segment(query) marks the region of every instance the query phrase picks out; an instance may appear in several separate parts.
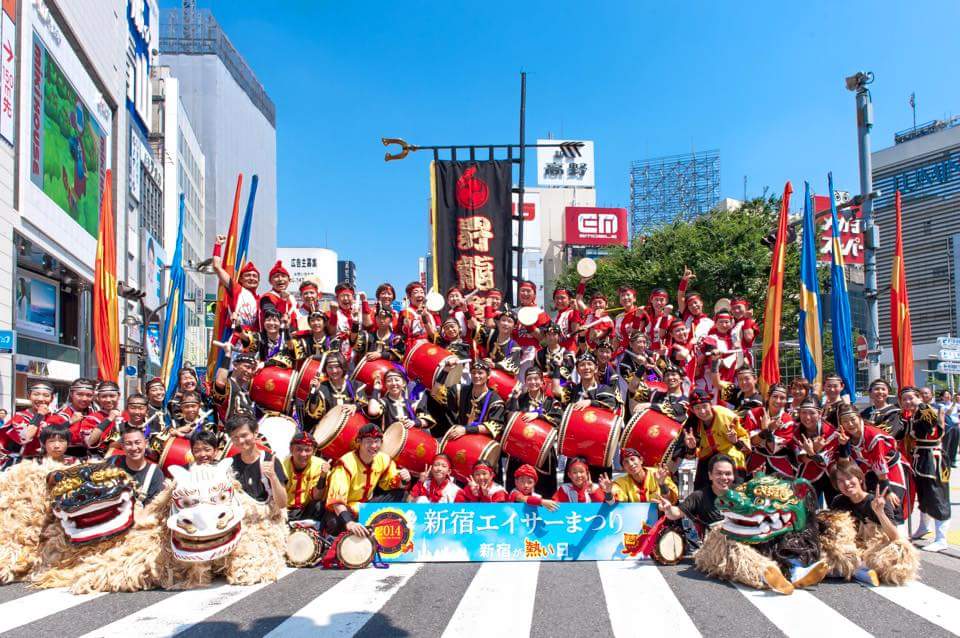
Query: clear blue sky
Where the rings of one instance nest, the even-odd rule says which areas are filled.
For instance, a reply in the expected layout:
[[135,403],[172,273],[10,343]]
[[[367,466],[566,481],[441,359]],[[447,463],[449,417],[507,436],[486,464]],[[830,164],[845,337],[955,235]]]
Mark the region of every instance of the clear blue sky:
[[[425,251],[429,156],[415,154],[400,162],[384,163],[381,136],[400,137],[419,144],[514,142],[518,135],[519,72],[528,71],[527,139],[548,135],[595,140],[599,204],[628,206],[630,160],[717,148],[721,153],[722,196],[743,197],[743,175],[748,176],[748,196],[781,189],[788,178],[798,191],[806,178],[824,193],[827,171],[833,169],[837,188],[858,191],[854,100],[843,84],[844,77],[862,68],[876,73],[874,149],[892,145],[894,132],[912,125],[908,94],[917,92],[918,122],[960,112],[958,2],[826,2],[780,3],[691,2],[687,3],[527,1],[363,3],[295,0],[273,3],[232,0],[198,0],[199,6],[211,9],[277,105],[278,142],[279,246],[326,246],[357,263],[360,287],[370,292],[383,279],[401,286],[416,276],[416,258]],[[178,1],[162,0],[162,7],[180,6]]]

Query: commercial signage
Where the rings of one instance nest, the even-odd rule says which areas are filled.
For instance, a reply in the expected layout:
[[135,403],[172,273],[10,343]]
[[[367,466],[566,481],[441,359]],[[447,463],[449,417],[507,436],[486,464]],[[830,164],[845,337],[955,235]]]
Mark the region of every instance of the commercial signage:
[[937,341],[939,348],[950,349],[955,349],[960,350],[960,337],[938,337]]
[[[537,148],[537,157],[538,185],[550,187],[594,187],[595,183],[594,168],[594,142],[585,140],[579,150],[579,156],[575,153],[565,153],[559,148],[554,146]],[[559,144],[565,142],[573,142],[581,140],[564,140],[542,139],[537,140],[537,144]]]
[[17,0],[2,0],[2,16],[0,16],[0,134],[10,145],[14,144],[15,134],[14,130],[17,76],[16,43],[17,39],[16,10]]
[[960,361],[960,350],[950,349],[941,349],[938,354],[938,358],[942,360],[949,361]]
[[917,195],[939,188],[960,178],[960,152],[954,151],[945,156],[917,167],[909,168],[877,182],[875,186],[882,191],[881,199],[886,203],[887,197],[892,202],[895,191],[900,190],[903,196]]
[[960,374],[960,362],[940,362],[937,366],[937,371],[941,373],[950,374]]
[[318,284],[320,294],[333,294],[337,281],[338,269],[337,255],[334,251],[322,248],[277,248],[277,259],[282,260],[291,277],[288,290],[296,295],[300,285],[305,279],[310,278]]
[[58,282],[22,269],[18,269],[16,278],[15,301],[15,320],[17,329],[28,335],[55,342],[59,340],[60,291]]
[[567,207],[565,211],[565,241],[567,245],[595,246],[620,245],[625,247],[628,243],[628,225],[626,208]]
[[143,300],[146,307],[151,310],[155,310],[159,308],[165,298],[164,275],[164,267],[166,263],[166,255],[165,250],[161,242],[155,238],[147,230],[141,229],[142,245],[142,288],[146,295]]
[[15,349],[16,337],[15,331],[9,330],[0,330],[0,354],[9,354],[13,353]]
[[[854,206],[838,212],[838,223],[841,235],[840,244],[845,265],[864,265],[864,250],[862,220],[862,212],[859,206]],[[813,196],[816,221],[820,235],[819,259],[820,263],[831,263],[831,257],[833,233],[832,220],[830,209],[830,200],[828,196]]]
[[556,511],[518,504],[499,503],[457,504],[395,504],[361,503],[358,518],[375,532],[382,558],[387,562],[526,561],[631,560],[645,557],[637,552],[658,517],[657,507],[648,503],[606,505],[602,504],[564,504]]
[[[523,218],[523,249],[541,249],[541,216],[540,193],[528,191],[524,193]],[[518,246],[518,221],[514,220],[512,225],[513,231],[513,245]],[[514,193],[512,197],[512,213],[515,217],[517,213],[518,194]]]

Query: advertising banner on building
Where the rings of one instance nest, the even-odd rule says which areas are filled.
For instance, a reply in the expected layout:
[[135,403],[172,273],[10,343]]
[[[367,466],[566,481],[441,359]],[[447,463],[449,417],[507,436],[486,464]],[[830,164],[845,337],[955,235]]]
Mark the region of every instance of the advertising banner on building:
[[[838,221],[841,233],[840,244],[845,265],[857,265],[862,266],[864,262],[864,253],[862,219],[862,212],[859,206],[854,206],[838,212]],[[832,229],[832,221],[830,211],[830,200],[828,196],[814,196],[814,209],[816,213],[816,221],[820,238],[819,256],[818,261],[822,263],[831,263]]]
[[0,134],[9,144],[14,144],[15,99],[17,80],[17,66],[16,53],[17,27],[16,23],[17,7],[17,0],[2,0],[2,16],[0,16],[0,58]]
[[657,506],[648,503],[607,505],[603,504],[564,504],[555,512],[527,505],[502,503],[412,504],[361,503],[359,513],[360,522],[374,529],[385,562],[525,561],[632,560],[644,557],[636,552],[644,536],[658,520]]
[[626,208],[568,207],[565,210],[565,241],[567,245],[586,246],[600,246],[617,245],[626,246],[628,242],[628,225]]
[[432,163],[432,217],[434,268],[434,280],[442,291],[454,284],[466,291],[500,288],[510,298],[510,272],[512,241],[511,199],[512,165],[508,159],[487,161],[437,161]]
[[142,230],[141,236],[142,240],[142,274],[143,290],[146,294],[144,301],[145,307],[151,310],[158,309],[166,296],[164,286],[164,267],[166,263],[166,255],[163,245],[146,230]]
[[[579,156],[575,153],[565,153],[558,147],[554,146],[537,148],[537,156],[538,186],[567,187],[594,187],[595,183],[594,172],[594,143],[586,140],[579,149]],[[539,139],[536,144],[559,144],[565,142],[574,142],[578,140]]]
[[[539,193],[527,191],[524,195],[523,216],[523,248],[541,250],[541,237],[542,219]],[[513,230],[512,241],[514,246],[519,245],[519,220],[514,220],[512,226]],[[512,214],[516,216],[518,193],[513,193],[512,198]]]

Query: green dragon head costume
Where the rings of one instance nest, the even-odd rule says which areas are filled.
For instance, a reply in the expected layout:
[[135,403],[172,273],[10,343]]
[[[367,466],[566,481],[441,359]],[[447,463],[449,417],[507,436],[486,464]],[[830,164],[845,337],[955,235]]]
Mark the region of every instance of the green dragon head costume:
[[780,477],[758,474],[754,478],[731,489],[717,499],[717,506],[723,517],[721,529],[729,538],[748,544],[766,543],[792,532],[801,532],[807,528],[808,520],[807,495],[813,492],[812,484],[802,479],[790,481]]

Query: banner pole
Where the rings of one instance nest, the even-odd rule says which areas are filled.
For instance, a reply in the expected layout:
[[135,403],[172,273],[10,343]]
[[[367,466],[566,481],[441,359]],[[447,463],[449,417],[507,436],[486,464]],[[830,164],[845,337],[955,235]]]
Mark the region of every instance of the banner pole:
[[519,284],[523,277],[524,213],[523,214],[525,175],[525,108],[526,86],[526,73],[521,71],[520,115],[519,128],[519,160],[518,199],[517,209],[518,223],[517,246],[515,247],[517,258],[517,268],[513,299],[517,299]]

